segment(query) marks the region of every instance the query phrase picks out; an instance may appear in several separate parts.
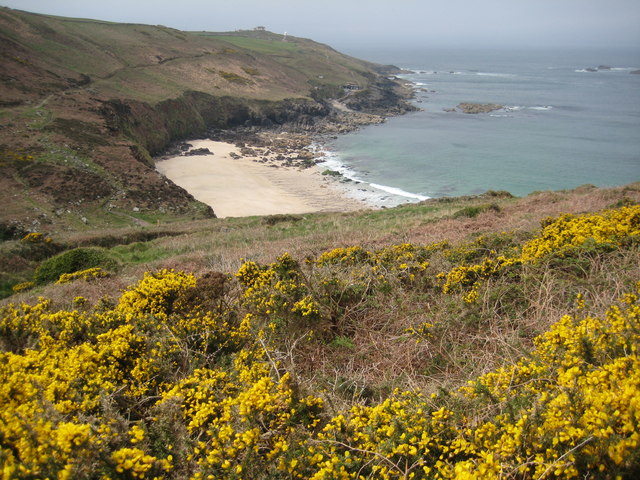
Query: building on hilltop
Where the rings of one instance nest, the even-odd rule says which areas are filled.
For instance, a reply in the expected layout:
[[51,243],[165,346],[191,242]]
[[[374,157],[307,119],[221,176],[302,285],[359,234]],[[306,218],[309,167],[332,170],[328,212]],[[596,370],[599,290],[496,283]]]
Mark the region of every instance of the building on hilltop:
[[255,31],[266,31],[266,27],[264,26],[258,26],[253,29]]

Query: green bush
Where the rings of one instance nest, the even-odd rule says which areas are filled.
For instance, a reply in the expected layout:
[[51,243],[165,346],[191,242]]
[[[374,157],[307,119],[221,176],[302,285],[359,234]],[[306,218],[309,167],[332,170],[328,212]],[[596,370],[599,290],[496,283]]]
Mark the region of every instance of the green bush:
[[95,248],[77,248],[62,253],[46,260],[37,268],[34,274],[34,281],[38,284],[42,284],[57,281],[60,275],[96,267],[100,267],[106,270],[113,270],[117,268],[117,263],[109,254],[106,250]]
[[481,205],[464,207],[453,214],[453,218],[458,218],[463,217],[474,218],[480,214],[489,211],[500,212],[500,207],[496,204],[483,204]]

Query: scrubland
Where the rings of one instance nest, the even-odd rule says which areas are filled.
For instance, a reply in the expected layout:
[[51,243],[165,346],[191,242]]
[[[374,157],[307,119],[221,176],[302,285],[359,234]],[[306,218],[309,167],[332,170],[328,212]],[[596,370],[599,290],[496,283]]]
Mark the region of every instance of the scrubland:
[[0,425],[3,478],[390,478],[633,478],[640,466],[639,281],[640,190],[636,184],[612,189],[583,188],[568,192],[542,192],[519,199],[494,191],[479,197],[441,200],[393,209],[355,213],[222,219],[165,225],[129,231],[70,234],[56,238],[35,234],[3,245],[4,254],[20,252],[29,268],[1,309]]

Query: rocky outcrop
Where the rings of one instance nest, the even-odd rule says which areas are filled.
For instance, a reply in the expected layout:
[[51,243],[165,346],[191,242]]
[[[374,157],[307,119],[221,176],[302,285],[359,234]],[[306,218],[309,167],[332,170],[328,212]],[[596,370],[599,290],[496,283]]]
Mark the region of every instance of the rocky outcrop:
[[184,153],[184,156],[198,156],[209,155],[213,155],[213,153],[207,148],[198,148],[196,149],[190,150]]
[[409,103],[408,99],[412,97],[412,93],[407,89],[402,87],[397,81],[389,79],[385,77],[379,77],[372,82],[370,86],[362,90],[352,92],[342,99],[342,103],[351,110],[370,114],[386,116],[395,115],[399,115],[408,112],[417,110],[417,108]]
[[495,104],[489,104],[467,103],[461,103],[456,107],[464,113],[468,114],[472,114],[487,113],[497,110],[503,109],[504,107],[503,105]]

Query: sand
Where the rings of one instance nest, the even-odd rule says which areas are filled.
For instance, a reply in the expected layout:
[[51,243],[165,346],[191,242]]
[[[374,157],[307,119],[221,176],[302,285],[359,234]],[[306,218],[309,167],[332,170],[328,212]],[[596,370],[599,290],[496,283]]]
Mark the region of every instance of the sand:
[[178,185],[184,188],[198,200],[212,207],[216,215],[220,218],[279,214],[299,214],[315,212],[328,212],[351,211],[365,208],[362,202],[348,197],[343,187],[334,179],[322,175],[320,167],[301,169],[296,167],[274,166],[259,162],[262,157],[250,157],[232,158],[231,153],[241,154],[239,150],[234,144],[209,140],[195,140],[188,142],[194,147],[190,149],[207,148],[213,155],[178,156],[164,158],[156,163],[157,170]]

